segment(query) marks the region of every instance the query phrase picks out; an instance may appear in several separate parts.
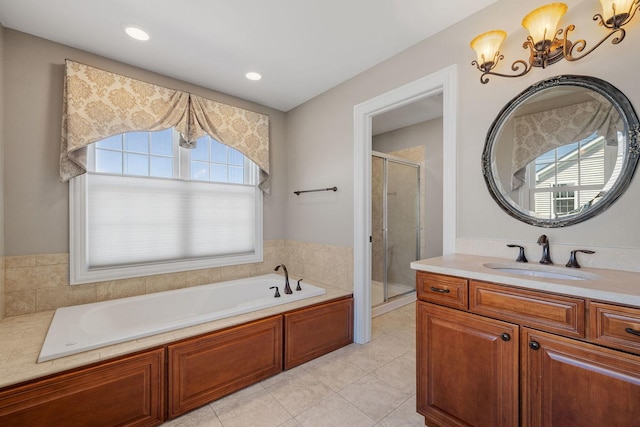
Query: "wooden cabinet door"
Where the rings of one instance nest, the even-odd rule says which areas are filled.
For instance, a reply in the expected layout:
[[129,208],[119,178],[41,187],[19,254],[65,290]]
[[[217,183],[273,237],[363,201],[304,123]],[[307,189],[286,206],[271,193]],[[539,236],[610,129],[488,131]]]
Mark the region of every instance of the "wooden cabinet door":
[[191,339],[168,346],[168,380],[169,400],[168,417],[174,418],[188,411],[274,375],[282,371],[282,316],[275,316]]
[[6,389],[0,393],[0,426],[8,426],[152,426],[161,424],[164,419],[164,348],[128,356],[96,366],[60,374],[48,379],[40,380],[21,386]]
[[594,345],[545,333],[523,328],[521,342],[523,380],[522,385],[522,426],[536,426],[579,427],[592,426],[625,427],[640,426],[640,357],[622,352],[599,347]]
[[289,369],[349,344],[353,342],[353,297],[340,300],[284,314],[285,330],[284,368]]
[[418,412],[425,416],[426,425],[492,427],[518,426],[518,378],[519,326],[423,302],[417,302],[417,365],[418,377],[417,400]]

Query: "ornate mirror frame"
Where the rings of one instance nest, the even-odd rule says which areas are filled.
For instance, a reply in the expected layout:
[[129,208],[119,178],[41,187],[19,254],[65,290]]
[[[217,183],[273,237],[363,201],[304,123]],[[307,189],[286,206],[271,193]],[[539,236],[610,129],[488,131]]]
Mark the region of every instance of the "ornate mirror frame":
[[[606,81],[594,77],[571,75],[562,75],[549,78],[534,84],[511,100],[500,112],[488,131],[485,145],[482,156],[482,170],[485,181],[491,196],[506,213],[515,218],[528,224],[540,227],[551,228],[564,227],[584,221],[601,213],[614,203],[625,191],[628,187],[636,169],[640,155],[640,121],[629,100],[622,92]],[[624,126],[624,132],[626,136],[626,152],[619,177],[608,192],[596,203],[584,209],[577,213],[554,219],[539,218],[529,214],[508,197],[503,194],[499,182],[499,177],[494,176],[492,154],[503,126],[516,110],[535,95],[543,91],[562,86],[569,86],[587,88],[599,94],[611,103],[619,114]]]

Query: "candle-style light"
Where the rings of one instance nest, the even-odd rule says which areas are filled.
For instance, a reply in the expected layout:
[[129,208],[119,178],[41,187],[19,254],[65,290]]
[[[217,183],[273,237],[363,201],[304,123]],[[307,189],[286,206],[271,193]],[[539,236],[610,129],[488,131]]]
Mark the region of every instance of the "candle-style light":
[[640,0],[599,0],[602,8],[602,14],[596,14],[593,19],[610,31],[597,43],[585,52],[586,40],[569,41],[568,34],[576,28],[573,24],[569,25],[565,28],[558,29],[558,24],[569,8],[563,3],[551,3],[536,9],[527,14],[522,21],[522,26],[528,30],[529,34],[522,47],[530,50],[530,56],[528,60],[515,60],[510,67],[514,74],[504,74],[494,71],[498,63],[504,57],[499,51],[501,45],[506,37],[506,32],[499,30],[489,31],[478,36],[472,40],[471,47],[476,51],[477,59],[471,62],[482,72],[480,80],[484,84],[488,82],[488,75],[493,75],[505,77],[518,77],[526,74],[534,67],[545,67],[564,58],[569,61],[576,61],[588,55],[608,39],[612,37],[611,44],[618,44],[624,39],[626,32],[623,26],[630,22],[640,7]]

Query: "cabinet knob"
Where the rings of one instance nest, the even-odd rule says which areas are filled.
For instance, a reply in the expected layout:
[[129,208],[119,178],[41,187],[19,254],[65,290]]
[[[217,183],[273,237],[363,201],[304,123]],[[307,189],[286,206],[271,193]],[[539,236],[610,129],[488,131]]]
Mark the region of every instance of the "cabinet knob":
[[507,333],[502,333],[501,335],[501,339],[506,342],[511,340],[511,336]]
[[529,343],[529,347],[533,350],[537,350],[540,349],[540,344],[538,342],[534,341],[530,341]]
[[451,291],[448,289],[444,289],[438,288],[431,286],[430,289],[432,291],[440,293],[448,293]]

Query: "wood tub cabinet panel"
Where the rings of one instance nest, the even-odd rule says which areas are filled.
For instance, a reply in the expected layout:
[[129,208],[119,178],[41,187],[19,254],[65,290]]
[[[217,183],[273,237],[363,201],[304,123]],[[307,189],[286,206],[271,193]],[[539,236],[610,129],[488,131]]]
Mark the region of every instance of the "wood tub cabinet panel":
[[153,426],[161,424],[164,419],[164,348],[160,348],[106,362],[96,366],[80,369],[6,389],[0,393],[0,426],[115,426]]
[[353,299],[351,297],[303,309],[284,314],[285,335],[284,360],[284,369],[287,370],[313,359],[340,348],[353,342]]
[[274,375],[282,371],[282,316],[278,315],[187,340],[180,343],[168,345],[168,418],[174,418],[186,412]]

